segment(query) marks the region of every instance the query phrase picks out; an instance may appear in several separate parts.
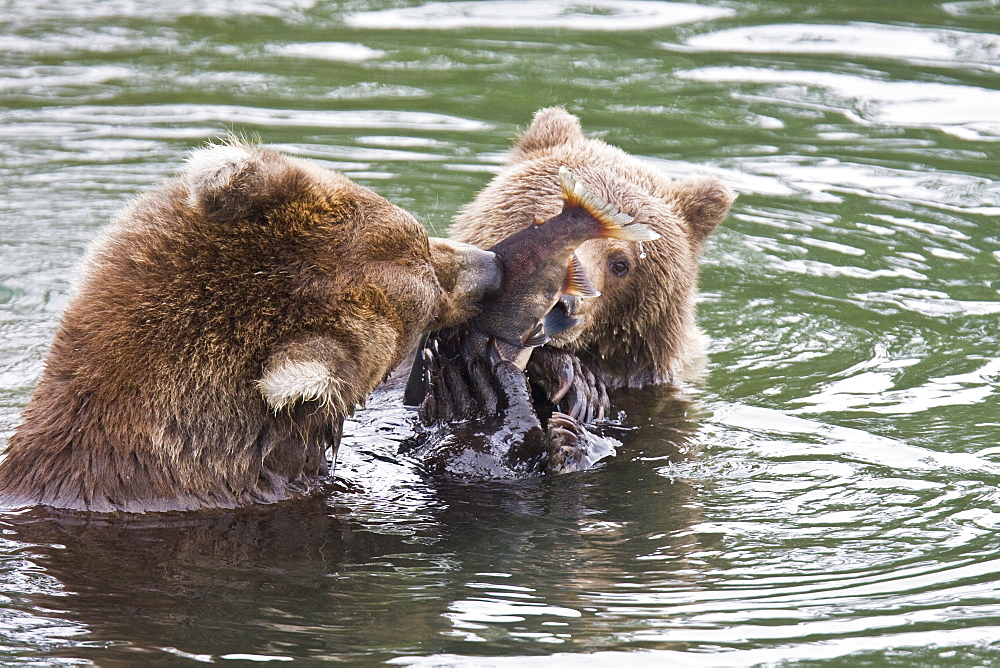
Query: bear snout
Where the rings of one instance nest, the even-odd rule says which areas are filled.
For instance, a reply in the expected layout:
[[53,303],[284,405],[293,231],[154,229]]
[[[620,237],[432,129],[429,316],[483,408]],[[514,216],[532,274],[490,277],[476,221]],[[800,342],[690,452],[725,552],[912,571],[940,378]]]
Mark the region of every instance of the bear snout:
[[459,285],[465,284],[470,293],[478,293],[477,302],[486,296],[499,290],[502,284],[503,270],[502,265],[495,253],[471,245],[462,249],[463,261],[458,280]]
[[455,325],[469,318],[478,311],[477,305],[484,297],[500,289],[502,278],[502,267],[495,254],[468,244],[443,238],[431,237],[430,242],[431,258],[438,281],[446,296],[433,327],[437,328]]

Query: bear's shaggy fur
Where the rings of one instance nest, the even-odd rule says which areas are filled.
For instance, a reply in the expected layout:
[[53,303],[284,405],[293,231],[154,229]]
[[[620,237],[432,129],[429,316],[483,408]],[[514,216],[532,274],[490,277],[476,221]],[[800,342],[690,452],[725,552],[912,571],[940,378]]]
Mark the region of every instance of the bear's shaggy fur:
[[336,172],[264,148],[236,142],[194,151],[183,175],[138,198],[104,232],[85,258],[83,273],[48,354],[44,373],[0,464],[0,502],[9,507],[39,504],[72,509],[139,512],[244,506],[315,494],[328,474],[327,447],[337,452],[343,421],[415,344],[426,328],[451,325],[471,315],[484,290],[498,281],[493,254],[445,240],[431,241],[414,217]]
[[590,240],[576,250],[591,281],[603,296],[577,303],[574,314],[582,317],[582,324],[554,337],[550,345],[572,353],[608,388],[668,383],[688,376],[701,357],[703,337],[695,322],[698,263],[704,240],[723,219],[736,195],[714,178],[696,176],[672,181],[647,164],[598,139],[585,138],[577,118],[559,107],[538,110],[530,127],[519,137],[505,167],[456,218],[449,237],[485,248],[529,225],[536,218],[548,218],[559,212],[561,205],[558,171],[564,165],[598,195],[660,234],[660,240],[638,244],[609,240]]

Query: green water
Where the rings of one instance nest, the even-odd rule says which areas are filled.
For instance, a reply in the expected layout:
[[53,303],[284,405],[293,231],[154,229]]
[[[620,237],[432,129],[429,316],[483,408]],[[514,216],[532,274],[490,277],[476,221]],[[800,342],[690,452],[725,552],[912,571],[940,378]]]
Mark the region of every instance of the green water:
[[595,471],[513,484],[432,482],[395,453],[392,410],[358,415],[338,466],[339,490],[320,503],[126,525],[54,520],[30,512],[0,522],[0,663],[174,665],[288,660],[433,665],[993,665],[1000,661],[1000,354],[1000,36],[1000,7],[995,0],[884,2],[479,2],[151,1],[0,0],[0,446],[5,445],[33,388],[82,252],[100,227],[128,199],[179,169],[188,150],[228,130],[249,134],[290,153],[322,160],[411,211],[437,235],[498,168],[511,137],[541,107],[560,103],[581,117],[585,130],[677,174],[715,173],[740,193],[731,215],[705,252],[700,320],[712,339],[705,381],[680,396],[634,391],[615,400],[626,412],[619,458]]

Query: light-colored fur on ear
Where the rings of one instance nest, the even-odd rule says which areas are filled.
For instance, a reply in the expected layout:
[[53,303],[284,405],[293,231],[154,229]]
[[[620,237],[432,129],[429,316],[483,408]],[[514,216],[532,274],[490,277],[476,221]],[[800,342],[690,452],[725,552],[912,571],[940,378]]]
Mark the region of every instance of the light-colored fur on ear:
[[512,156],[512,161],[527,159],[531,154],[584,138],[581,125],[579,119],[561,107],[550,107],[536,111],[531,124],[524,133],[520,135],[515,145]]
[[251,168],[257,157],[249,146],[234,140],[229,143],[220,145],[211,145],[192,151],[186,162],[187,167],[184,173],[190,188],[188,203],[193,208],[202,209],[206,202],[227,188],[231,188],[239,176]]
[[666,199],[672,203],[689,226],[696,240],[701,242],[719,225],[726,216],[737,195],[734,191],[714,177],[708,176],[690,176],[672,181]]
[[318,360],[300,360],[284,359],[268,369],[258,382],[258,387],[271,409],[276,412],[288,408],[297,403],[308,401],[316,401],[325,406],[331,406],[340,414],[348,414],[354,405],[349,406],[345,394],[350,394],[350,387],[344,380],[337,378],[334,371]]
[[345,379],[348,375],[342,367],[345,354],[334,339],[315,336],[282,345],[270,355],[261,378],[257,382],[258,389],[271,409],[276,412],[289,408],[298,403],[315,401],[342,416],[349,415],[357,402],[363,398]]
[[[412,341],[403,340],[391,321],[395,318],[392,309],[383,305],[362,303],[364,295],[342,296],[344,302],[337,323],[324,334],[302,332],[273,347],[267,357],[262,374],[255,384],[272,411],[277,412],[303,402],[315,402],[323,409],[341,417],[350,416],[358,405],[363,405],[368,396],[399,362]],[[409,332],[414,342],[421,331]]]

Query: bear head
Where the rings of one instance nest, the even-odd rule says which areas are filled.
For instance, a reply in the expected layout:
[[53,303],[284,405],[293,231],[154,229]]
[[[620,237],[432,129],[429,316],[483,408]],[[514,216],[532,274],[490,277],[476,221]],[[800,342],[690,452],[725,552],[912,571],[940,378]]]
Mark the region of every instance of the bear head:
[[327,473],[327,448],[338,448],[342,421],[380,383],[429,327],[449,325],[471,313],[484,291],[498,284],[498,269],[492,253],[444,239],[431,244],[424,229],[412,216],[375,193],[315,163],[236,141],[194,151],[182,176],[135,200],[102,234],[87,253],[79,282],[48,353],[44,373],[0,464],[0,496],[9,504],[39,504],[75,509],[145,511],[241,506],[314,493]]
[[549,344],[579,355],[608,387],[635,386],[670,382],[690,374],[701,354],[702,337],[695,321],[698,262],[704,241],[726,215],[736,195],[715,178],[702,176],[671,180],[650,165],[601,140],[584,137],[578,119],[559,107],[538,110],[531,125],[518,139],[505,166],[469,205],[460,210],[449,232],[451,238],[485,248],[531,224],[535,218],[547,218],[559,212],[561,205],[558,172],[564,165],[598,195],[660,234],[659,240],[638,244],[613,240],[593,240],[583,243],[576,252],[593,284],[603,294],[595,299],[567,299],[563,306],[582,319],[580,325],[555,337]]

